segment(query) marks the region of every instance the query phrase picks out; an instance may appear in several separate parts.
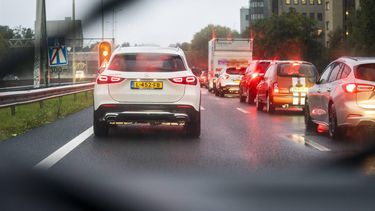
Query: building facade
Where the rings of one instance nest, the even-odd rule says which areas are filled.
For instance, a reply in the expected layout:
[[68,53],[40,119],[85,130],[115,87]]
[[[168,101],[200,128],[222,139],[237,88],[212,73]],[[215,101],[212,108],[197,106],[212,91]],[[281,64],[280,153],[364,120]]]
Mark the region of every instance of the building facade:
[[330,47],[330,35],[336,31],[336,30],[341,29],[343,34],[345,37],[350,36],[349,27],[349,20],[351,16],[355,15],[355,11],[359,8],[359,0],[324,0],[325,17],[324,21],[325,33],[325,43],[326,47]]
[[249,26],[249,8],[242,7],[240,10],[240,33],[243,33]]
[[323,0],[249,0],[249,19],[248,23],[250,28],[253,22],[255,22],[261,19],[270,17],[273,15],[279,15],[285,12],[286,14],[292,8],[306,17],[309,17],[317,21],[319,27],[323,32],[324,26],[324,7]]
[[292,9],[306,17],[313,19],[316,21],[318,29],[318,34],[324,33],[324,37],[322,34],[322,41],[326,47],[330,47],[330,35],[338,29],[342,29],[344,37],[350,36],[349,25],[349,20],[352,15],[355,15],[355,11],[360,8],[360,0],[250,0],[249,5],[248,18],[249,16],[248,24],[249,28],[255,22],[261,19],[270,17],[273,15],[280,15],[288,12]]
[[271,17],[273,15],[272,6],[272,0],[250,0],[249,3],[249,18],[248,27],[249,27],[257,21],[262,19]]
[[323,0],[279,0],[278,2],[277,11],[275,7],[274,12],[279,15],[285,12],[285,13],[289,12],[291,8],[295,9],[296,11],[306,17],[308,17],[316,21],[317,22],[317,26],[322,33],[324,30],[324,7]]

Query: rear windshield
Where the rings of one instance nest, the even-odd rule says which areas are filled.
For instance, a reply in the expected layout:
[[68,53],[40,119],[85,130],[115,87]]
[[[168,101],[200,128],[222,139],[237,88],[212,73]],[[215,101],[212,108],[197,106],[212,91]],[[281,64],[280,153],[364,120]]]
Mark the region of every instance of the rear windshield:
[[135,54],[120,54],[115,56],[110,64],[108,69],[117,71],[130,72],[171,72],[182,71],[186,70],[185,66],[180,56],[176,55],[168,54],[163,54],[141,53]]
[[226,71],[227,74],[232,75],[243,75],[245,73],[246,69],[247,68],[228,68]]
[[360,65],[357,69],[355,73],[355,77],[359,79],[364,80],[375,82],[375,64],[366,64],[364,65]]
[[268,68],[270,64],[270,62],[261,62],[259,63],[258,63],[257,67],[256,72],[261,73],[265,73]]
[[317,71],[314,65],[308,64],[291,63],[288,63],[284,64],[280,64],[278,70],[278,76],[289,77],[306,77],[310,78],[312,77],[316,77],[317,73]]

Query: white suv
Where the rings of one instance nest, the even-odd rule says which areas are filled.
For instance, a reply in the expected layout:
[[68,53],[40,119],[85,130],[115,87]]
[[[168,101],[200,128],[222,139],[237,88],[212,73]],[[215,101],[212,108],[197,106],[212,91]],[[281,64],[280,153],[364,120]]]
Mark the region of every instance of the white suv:
[[219,74],[217,76],[216,84],[216,88],[214,91],[216,96],[219,96],[224,97],[226,93],[227,94],[238,94],[239,92],[239,86],[241,79],[244,74],[246,70],[246,67],[226,67],[228,68],[223,68]]
[[338,138],[345,134],[344,129],[350,127],[371,127],[375,128],[375,58],[357,58],[343,57],[333,62],[328,66],[315,86],[309,89],[306,100],[305,119],[306,126],[309,130],[315,128],[317,124],[322,124],[329,127],[329,133],[332,138]]
[[107,136],[110,125],[148,123],[155,125],[165,123],[176,123],[183,125],[188,136],[195,138],[200,136],[201,123],[200,108],[201,99],[200,86],[199,82],[187,65],[186,59],[183,51],[177,48],[143,47],[129,47],[116,50],[111,57],[108,67],[98,76],[94,90],[94,132],[96,136]]

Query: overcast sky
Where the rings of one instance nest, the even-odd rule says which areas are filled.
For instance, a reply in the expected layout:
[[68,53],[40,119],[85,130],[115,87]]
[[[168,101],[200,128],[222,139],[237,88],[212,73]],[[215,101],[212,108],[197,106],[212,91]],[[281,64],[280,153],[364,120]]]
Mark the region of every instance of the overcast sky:
[[[130,7],[125,8],[121,7],[116,8],[116,22],[115,27],[117,43],[123,43],[121,42],[156,44],[166,46],[172,43],[190,41],[195,33],[208,24],[217,24],[227,26],[235,29],[239,31],[240,25],[240,8],[244,6],[248,7],[248,0],[144,0]],[[35,18],[36,4],[36,0],[0,0],[0,25],[8,25],[12,27],[20,25],[33,28]],[[47,20],[53,20],[64,19],[64,17],[71,16],[72,12],[71,6],[73,0],[46,0],[47,8]],[[88,11],[96,6],[100,5],[100,0],[76,0],[76,13],[77,19],[84,17]],[[84,37],[101,37],[101,24],[100,14],[98,14],[98,22],[89,26],[84,23]],[[113,31],[113,16],[111,14],[106,17],[105,24],[105,37],[112,37]]]

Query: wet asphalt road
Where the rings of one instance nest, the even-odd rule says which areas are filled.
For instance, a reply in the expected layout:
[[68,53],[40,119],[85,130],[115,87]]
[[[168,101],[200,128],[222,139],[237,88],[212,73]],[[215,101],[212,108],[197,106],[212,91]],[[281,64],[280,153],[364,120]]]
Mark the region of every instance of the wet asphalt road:
[[160,170],[165,171],[184,170],[201,171],[221,169],[228,171],[242,171],[275,168],[308,168],[325,164],[351,154],[359,152],[363,146],[360,142],[349,140],[344,140],[339,142],[330,140],[325,133],[305,134],[303,117],[300,111],[278,111],[272,115],[262,112],[257,112],[255,106],[240,103],[238,98],[232,97],[220,98],[208,93],[206,89],[202,89],[202,133],[200,139],[193,140],[184,137],[180,128],[176,126],[159,126],[155,127],[145,126],[123,126],[111,129],[109,137],[100,139],[93,136],[89,130],[88,138],[85,138],[73,147],[60,151],[63,147],[92,126],[92,107],[55,122],[0,143],[1,165],[22,165],[28,167],[33,167],[43,160],[54,159],[50,156],[59,150],[61,156],[55,159],[49,168],[55,171],[66,171],[70,169],[91,172],[110,172],[144,170],[149,171]]

